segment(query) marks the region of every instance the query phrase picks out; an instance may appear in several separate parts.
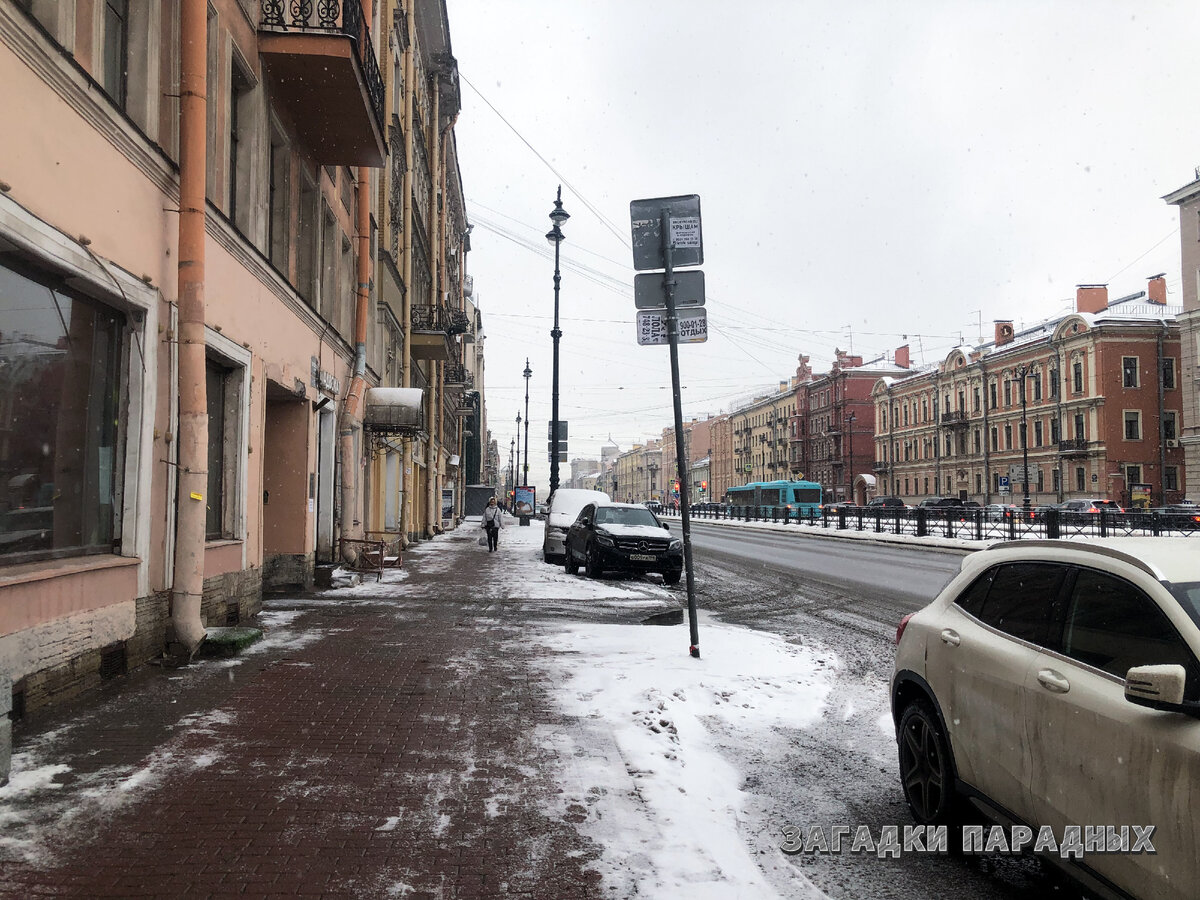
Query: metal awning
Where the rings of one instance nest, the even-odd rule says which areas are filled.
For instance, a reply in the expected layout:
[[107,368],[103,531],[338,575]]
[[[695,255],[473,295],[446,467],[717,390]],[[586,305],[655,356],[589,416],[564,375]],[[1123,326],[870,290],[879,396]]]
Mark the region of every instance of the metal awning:
[[369,430],[390,433],[415,433],[423,428],[423,390],[415,388],[369,388],[365,395],[364,427]]

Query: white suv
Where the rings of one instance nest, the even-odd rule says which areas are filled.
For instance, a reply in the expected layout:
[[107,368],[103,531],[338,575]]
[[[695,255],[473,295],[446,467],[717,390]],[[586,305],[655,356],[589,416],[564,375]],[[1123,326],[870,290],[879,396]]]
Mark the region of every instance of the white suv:
[[[1090,853],[1070,860],[1072,873],[1101,896],[1190,899],[1200,896],[1200,559],[1200,542],[1193,538],[1137,537],[1074,541],[1023,541],[1004,544],[965,557],[961,571],[931,604],[900,622],[891,694],[903,790],[914,817],[924,825],[960,824],[968,799],[998,822],[1050,829],[1060,842],[1067,826],[1153,826],[1153,853]],[[1060,853],[1050,860],[1064,866]]]

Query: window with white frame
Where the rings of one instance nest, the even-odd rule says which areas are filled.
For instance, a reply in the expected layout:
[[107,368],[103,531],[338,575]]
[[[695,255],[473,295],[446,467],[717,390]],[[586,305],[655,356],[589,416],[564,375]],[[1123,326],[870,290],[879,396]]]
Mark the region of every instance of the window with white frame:
[[1081,492],[1085,490],[1086,482],[1086,475],[1084,467],[1075,467],[1075,490]]
[[124,398],[128,343],[126,314],[65,285],[61,275],[8,262],[0,264],[0,452],[0,475],[6,490],[0,500],[0,559],[7,562],[113,551],[120,540],[126,410]]
[[1124,388],[1135,388],[1139,387],[1138,367],[1138,357],[1131,357],[1127,356],[1122,358],[1122,383]]
[[208,417],[208,480],[206,502],[206,540],[239,539],[244,537],[244,490],[249,398],[249,380],[247,376],[250,360],[248,351],[212,330],[206,333],[206,390]]
[[1177,414],[1173,411],[1164,411],[1163,416],[1163,436],[1164,440],[1176,440],[1178,436],[1177,425]]
[[1126,410],[1123,415],[1124,427],[1124,436],[1125,440],[1141,440],[1141,415],[1140,411],[1134,410]]
[[1179,491],[1178,467],[1174,466],[1167,466],[1164,470],[1164,489],[1167,491]]
[[1162,383],[1164,390],[1172,390],[1176,388],[1175,361],[1173,358],[1167,358],[1162,361]]

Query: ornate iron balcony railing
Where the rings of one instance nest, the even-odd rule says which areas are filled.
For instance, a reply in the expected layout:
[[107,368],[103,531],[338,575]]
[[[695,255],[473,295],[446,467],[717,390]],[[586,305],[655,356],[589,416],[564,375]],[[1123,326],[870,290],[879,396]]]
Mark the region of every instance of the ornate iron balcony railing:
[[[357,47],[357,52],[373,113],[381,133],[384,125],[384,88],[370,33],[369,24],[364,16],[361,0],[286,0],[261,0],[262,20],[263,26],[286,31],[297,31],[307,33],[341,33],[353,39]],[[285,5],[290,14],[285,21]]]

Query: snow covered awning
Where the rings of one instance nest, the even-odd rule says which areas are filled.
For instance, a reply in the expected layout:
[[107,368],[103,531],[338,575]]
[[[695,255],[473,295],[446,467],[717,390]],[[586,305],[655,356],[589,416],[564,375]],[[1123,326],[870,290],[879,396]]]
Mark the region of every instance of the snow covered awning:
[[372,431],[397,434],[414,433],[423,429],[423,390],[414,388],[369,388],[365,395],[364,428]]

